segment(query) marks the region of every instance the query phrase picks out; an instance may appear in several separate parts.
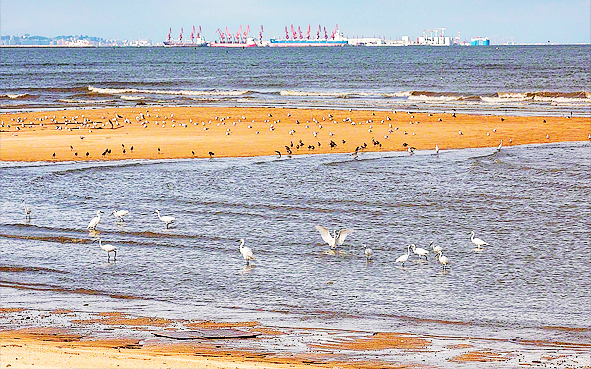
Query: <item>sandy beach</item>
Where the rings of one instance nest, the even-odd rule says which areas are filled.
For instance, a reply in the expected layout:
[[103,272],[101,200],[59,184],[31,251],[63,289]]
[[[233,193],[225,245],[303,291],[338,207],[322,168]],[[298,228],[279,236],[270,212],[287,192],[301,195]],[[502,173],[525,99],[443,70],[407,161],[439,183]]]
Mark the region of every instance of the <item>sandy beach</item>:
[[414,113],[385,111],[258,108],[166,107],[129,108],[53,111],[0,114],[0,161],[45,161],[210,158],[210,151],[214,157],[238,157],[287,154],[287,146],[293,154],[338,153],[360,151],[404,151],[411,147],[421,150],[434,150],[436,145],[442,150],[460,148],[497,147],[503,139],[503,146],[572,141],[586,141],[591,131],[591,119],[576,117],[524,117]]

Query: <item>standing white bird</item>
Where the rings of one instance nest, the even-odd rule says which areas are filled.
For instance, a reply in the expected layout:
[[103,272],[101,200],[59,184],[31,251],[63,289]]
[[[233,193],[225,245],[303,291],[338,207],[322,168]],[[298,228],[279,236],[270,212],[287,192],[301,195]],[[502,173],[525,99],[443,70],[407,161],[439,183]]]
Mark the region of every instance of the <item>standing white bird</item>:
[[249,247],[244,247],[245,239],[241,239],[237,242],[240,242],[239,250],[243,257],[246,261],[246,265],[248,266],[250,260],[255,260],[254,255],[252,251]]
[[471,233],[471,241],[477,246],[477,250],[481,250],[481,246],[487,245],[488,247],[489,245],[489,244],[479,238],[474,238],[474,236],[475,234],[473,230]]
[[502,148],[502,140],[501,138],[500,143],[497,149],[497,152],[500,152]]
[[424,256],[427,261],[427,256],[429,252],[428,250],[421,248],[415,246],[417,245],[412,244],[411,247],[414,253],[420,257]]
[[402,265],[403,268],[404,266],[404,264],[408,259],[410,255],[410,250],[411,246],[410,244],[407,248],[407,253],[402,255],[403,256],[398,257],[395,262],[403,264]]
[[124,222],[124,218],[122,218],[130,212],[126,210],[117,210],[119,211],[114,211],[113,210],[112,215],[119,218],[121,222]]
[[27,207],[26,202],[24,199],[23,201],[25,216],[25,217],[27,220],[31,218],[30,217],[31,212],[30,208]]
[[439,148],[437,144],[435,146],[435,150],[436,154],[439,154],[440,149]]
[[439,246],[434,246],[434,242],[432,241],[430,244],[430,245],[432,248],[434,253],[439,253],[443,251],[442,247],[438,245]]
[[344,229],[337,231],[339,232],[333,231],[332,237],[329,230],[321,226],[318,225],[314,227],[320,232],[322,238],[325,242],[329,244],[331,250],[335,250],[339,246],[343,244],[346,237],[355,231],[352,229]]
[[154,211],[158,216],[159,219],[166,224],[166,228],[168,229],[170,224],[174,222],[176,218],[171,216],[161,216],[159,211],[158,209]]
[[100,248],[107,252],[108,256],[108,262],[110,259],[110,252],[114,252],[115,253],[114,258],[114,262],[116,259],[116,252],[117,248],[111,244],[105,244],[103,245],[101,240],[100,238],[93,240],[93,243],[98,241]]
[[97,211],[97,216],[93,218],[92,218],[87,227],[87,229],[94,230],[100,221],[101,220],[101,216],[100,216],[103,212],[100,210]]
[[443,270],[445,270],[449,262],[448,258],[442,254],[441,250],[437,255],[437,257],[443,268]]
[[373,252],[373,250],[365,245],[364,246],[365,250],[364,253],[366,257],[367,261],[371,260]]

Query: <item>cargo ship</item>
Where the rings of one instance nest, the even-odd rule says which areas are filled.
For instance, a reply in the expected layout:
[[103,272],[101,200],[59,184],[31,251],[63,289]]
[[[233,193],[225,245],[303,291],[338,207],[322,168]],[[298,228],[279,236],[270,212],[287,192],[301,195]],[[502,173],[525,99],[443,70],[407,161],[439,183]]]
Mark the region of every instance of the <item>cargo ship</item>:
[[[269,46],[272,47],[316,47],[339,46],[344,46],[348,45],[348,41],[340,32],[337,25],[329,37],[325,26],[324,28],[319,25],[315,39],[310,37],[311,26],[309,25],[308,30],[305,36],[303,34],[299,25],[296,32],[293,25],[291,25],[291,38],[287,26],[285,28],[285,39],[270,39]],[[324,38],[321,37],[322,30],[324,33]]]
[[193,28],[190,38],[190,43],[187,39],[184,43],[183,40],[183,27],[181,30],[179,37],[177,41],[171,39],[171,29],[170,27],[167,39],[164,43],[165,46],[170,47],[202,47],[207,46],[207,43],[203,37],[201,37],[201,27],[199,27],[199,32],[195,34],[195,25]]
[[224,32],[218,28],[217,31],[221,39],[217,42],[213,42],[209,43],[210,47],[237,48],[247,48],[259,46],[262,44],[262,36],[263,28],[261,25],[261,30],[259,34],[259,42],[257,43],[253,37],[248,37],[250,30],[249,24],[246,29],[243,33],[242,31],[242,24],[239,29],[235,35],[231,32],[229,32],[227,26]]

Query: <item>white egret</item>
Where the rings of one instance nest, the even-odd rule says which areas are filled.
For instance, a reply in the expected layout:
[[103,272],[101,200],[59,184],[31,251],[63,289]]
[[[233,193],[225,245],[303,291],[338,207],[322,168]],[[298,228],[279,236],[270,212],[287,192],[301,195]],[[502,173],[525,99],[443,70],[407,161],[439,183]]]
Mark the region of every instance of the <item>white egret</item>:
[[436,154],[439,154],[440,149],[439,148],[437,144],[435,146],[435,150]]
[[100,237],[93,241],[93,243],[98,241],[100,248],[107,252],[108,256],[108,262],[110,259],[110,252],[114,252],[115,253],[114,258],[114,262],[116,259],[116,252],[117,248],[111,244],[102,244]]
[[437,254],[438,253],[442,252],[443,251],[442,247],[438,245],[439,246],[434,246],[434,244],[433,240],[430,244],[431,247],[432,245],[433,252]]
[[170,224],[174,222],[176,218],[171,216],[161,216],[159,211],[158,209],[154,211],[158,216],[159,219],[166,224],[166,228],[168,229]]
[[427,261],[427,256],[429,252],[428,250],[418,247],[415,246],[417,245],[412,244],[411,247],[414,253],[420,257],[424,256]]
[[365,250],[364,253],[368,261],[372,258],[373,250],[365,245],[364,246]]
[[441,251],[437,254],[437,257],[443,268],[443,270],[445,270],[449,262],[449,259],[445,256],[443,255]]
[[332,237],[329,230],[321,226],[318,225],[314,227],[320,232],[322,238],[325,242],[329,244],[331,250],[335,250],[339,246],[343,244],[346,237],[355,231],[352,229],[344,229],[337,231],[339,232],[333,231]]
[[240,242],[239,250],[243,257],[246,261],[246,265],[248,266],[250,260],[255,260],[254,255],[252,251],[249,247],[244,247],[245,239],[241,239],[237,242]]
[[481,250],[481,246],[487,245],[488,247],[489,245],[489,244],[479,238],[474,238],[474,236],[475,234],[473,230],[471,233],[471,241],[477,246],[477,250]]
[[407,253],[402,255],[403,256],[398,257],[395,262],[403,264],[402,265],[403,268],[404,266],[404,264],[408,259],[410,255],[410,250],[411,246],[410,244],[407,248]]
[[23,201],[25,216],[26,219],[30,219],[30,216],[31,212],[30,208],[27,207],[26,202],[24,199]]
[[87,227],[87,229],[95,230],[96,226],[97,226],[101,219],[101,216],[100,216],[103,212],[100,210],[97,211],[97,216],[93,218],[92,218]]
[[497,152],[500,152],[502,148],[502,140],[501,138],[500,143],[497,149]]
[[114,211],[113,210],[112,215],[119,218],[121,222],[124,222],[124,218],[122,218],[130,212],[126,210],[117,210],[119,211]]

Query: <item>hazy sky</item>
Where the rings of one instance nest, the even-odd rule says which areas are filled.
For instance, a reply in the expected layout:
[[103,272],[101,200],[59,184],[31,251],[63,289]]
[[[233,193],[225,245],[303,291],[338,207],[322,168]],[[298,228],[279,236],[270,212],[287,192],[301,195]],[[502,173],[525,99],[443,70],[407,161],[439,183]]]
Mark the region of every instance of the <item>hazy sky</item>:
[[252,35],[257,34],[262,24],[265,29],[263,38],[284,37],[284,27],[293,24],[307,30],[307,25],[312,24],[312,34],[321,23],[330,33],[337,23],[345,36],[383,36],[396,39],[404,35],[419,37],[425,29],[444,27],[447,35],[456,36],[460,29],[462,41],[478,36],[489,37],[493,43],[503,43],[511,39],[520,43],[591,43],[591,0],[436,0],[367,0],[361,1],[339,0],[320,1],[302,0],[280,1],[257,0],[243,1],[233,0],[211,1],[189,0],[167,1],[145,0],[100,0],[95,1],[73,0],[0,0],[0,34],[21,35],[26,34],[47,36],[70,35],[88,35],[106,38],[125,39],[149,38],[154,42],[164,41],[171,26],[173,37],[177,37],[182,26],[187,37],[193,25],[202,27],[204,36],[209,40],[217,38],[216,28],[227,28],[235,33],[240,25],[250,25]]

